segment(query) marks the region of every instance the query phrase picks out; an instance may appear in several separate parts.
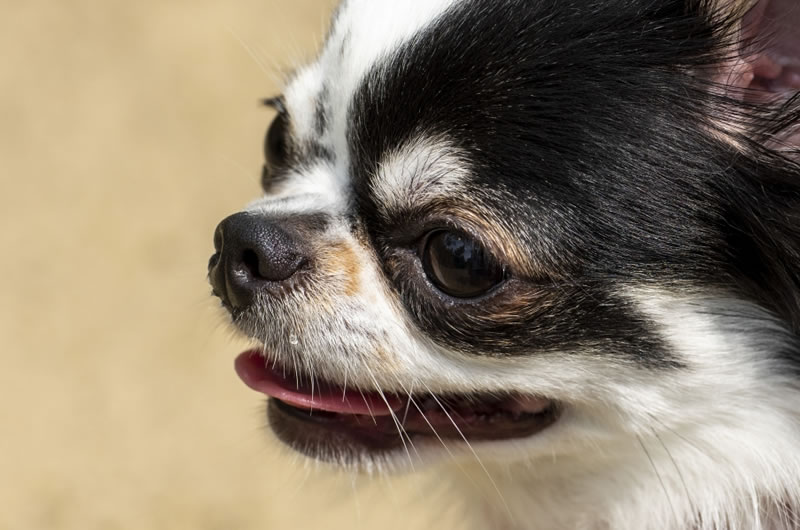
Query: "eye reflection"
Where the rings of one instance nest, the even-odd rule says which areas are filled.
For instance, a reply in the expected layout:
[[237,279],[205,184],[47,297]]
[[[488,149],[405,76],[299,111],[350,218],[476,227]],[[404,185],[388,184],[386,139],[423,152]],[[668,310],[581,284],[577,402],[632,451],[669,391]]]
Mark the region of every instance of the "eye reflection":
[[430,280],[444,293],[459,298],[472,298],[485,293],[504,280],[504,269],[490,253],[479,243],[466,234],[454,231],[439,230],[431,233],[425,240],[422,252],[422,260],[425,271]]

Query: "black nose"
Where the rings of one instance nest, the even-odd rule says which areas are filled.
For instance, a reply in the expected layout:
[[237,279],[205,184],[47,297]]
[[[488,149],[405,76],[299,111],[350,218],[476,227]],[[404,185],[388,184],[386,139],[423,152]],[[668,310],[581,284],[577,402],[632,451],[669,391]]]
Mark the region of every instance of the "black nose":
[[215,253],[209,263],[209,277],[215,293],[228,305],[241,308],[252,303],[257,292],[270,285],[287,280],[295,274],[307,261],[295,239],[274,221],[263,216],[243,212],[231,216],[223,220],[216,229],[214,236]]

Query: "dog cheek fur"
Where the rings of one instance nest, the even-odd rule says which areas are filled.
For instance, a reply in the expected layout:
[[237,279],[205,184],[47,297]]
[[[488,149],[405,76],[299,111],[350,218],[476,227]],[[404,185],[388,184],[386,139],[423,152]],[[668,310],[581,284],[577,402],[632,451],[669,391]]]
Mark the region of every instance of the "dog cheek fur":
[[[610,410],[600,407],[582,418],[584,411],[579,407],[571,421],[587,426],[565,433],[550,458],[520,446],[520,460],[503,461],[498,455],[486,459],[514,521],[509,528],[563,528],[636,530],[691,529],[786,529],[795,527],[793,508],[800,500],[796,485],[800,466],[794,457],[800,435],[796,412],[800,409],[800,388],[789,367],[771,352],[797,348],[797,338],[773,315],[754,304],[722,295],[688,294],[684,291],[638,287],[628,289],[625,295],[650,318],[686,364],[686,368],[674,374],[645,374],[622,365],[615,375],[599,369],[583,382],[586,387],[607,388],[601,398],[615,404]],[[606,426],[617,425],[617,433],[591,432],[592,420]],[[490,520],[510,519],[498,500]],[[495,487],[486,480],[480,495],[497,499]],[[648,391],[636,392],[632,382],[639,378]]]

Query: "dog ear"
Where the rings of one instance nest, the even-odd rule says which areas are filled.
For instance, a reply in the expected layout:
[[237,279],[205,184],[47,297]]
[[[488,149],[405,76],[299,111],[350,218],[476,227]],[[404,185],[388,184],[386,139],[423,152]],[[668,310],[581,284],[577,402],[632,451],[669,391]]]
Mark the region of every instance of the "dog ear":
[[711,90],[728,102],[718,101],[725,110],[715,117],[723,132],[730,135],[734,142],[741,145],[734,137],[741,134],[758,144],[783,151],[796,160],[800,157],[800,70],[800,2],[796,0],[717,0],[711,5],[719,24],[724,49],[719,50],[719,60],[716,67],[711,69]]
[[722,0],[721,9],[733,11],[738,20],[737,29],[730,42],[731,56],[720,69],[716,81],[733,89],[732,93],[738,94],[740,98],[752,100],[756,103],[774,98],[788,98],[800,91],[800,3],[796,0]]
[[718,96],[719,110],[713,117],[726,137],[739,149],[747,152],[746,156],[736,156],[731,165],[737,177],[727,185],[728,209],[725,216],[729,250],[735,264],[740,286],[763,305],[779,315],[796,335],[800,336],[800,164],[800,0],[717,0],[714,7],[723,23],[719,24],[727,32],[722,59],[712,75],[711,91]]

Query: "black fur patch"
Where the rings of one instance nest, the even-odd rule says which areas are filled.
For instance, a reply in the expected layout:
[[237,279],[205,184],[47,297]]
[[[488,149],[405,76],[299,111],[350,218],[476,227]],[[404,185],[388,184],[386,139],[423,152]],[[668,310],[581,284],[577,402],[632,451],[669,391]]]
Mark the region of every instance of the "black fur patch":
[[[747,108],[717,92],[701,73],[720,63],[729,49],[720,37],[735,21],[713,14],[708,0],[610,0],[590,2],[583,0],[470,0],[460,3],[371,71],[352,101],[349,137],[355,191],[360,215],[406,303],[425,331],[449,346],[485,354],[515,354],[579,344],[624,354],[648,365],[672,364],[667,348],[660,343],[651,324],[614,296],[627,285],[684,286],[710,294],[725,292],[757,302],[778,315],[795,334],[800,328],[800,167],[762,146],[770,128],[798,122],[797,100],[774,113]],[[546,312],[534,307],[517,307],[516,317],[494,327],[485,302],[437,308],[431,293],[409,285],[397,271],[396,251],[390,243],[398,230],[413,233],[414,212],[398,211],[385,220],[370,191],[383,154],[421,136],[443,136],[469,157],[475,178],[468,184],[471,194],[514,226],[521,246],[537,252],[546,233],[548,256],[530,256],[548,261],[568,283],[549,287],[529,279],[519,284],[528,292],[552,289]],[[788,356],[800,364],[800,353],[793,351]],[[724,133],[745,147],[736,148]]]

